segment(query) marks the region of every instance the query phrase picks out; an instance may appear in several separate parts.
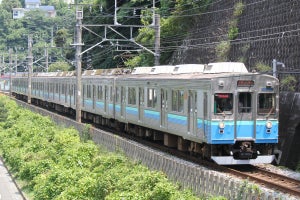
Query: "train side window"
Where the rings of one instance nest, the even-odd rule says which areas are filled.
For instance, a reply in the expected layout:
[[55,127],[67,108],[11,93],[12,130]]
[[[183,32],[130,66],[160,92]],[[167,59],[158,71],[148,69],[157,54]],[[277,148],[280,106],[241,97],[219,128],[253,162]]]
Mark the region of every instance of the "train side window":
[[241,92],[243,93],[239,93],[238,98],[238,112],[241,113],[250,113],[252,108],[251,93],[247,92]]
[[182,90],[172,90],[172,111],[181,112],[183,112],[184,102],[184,91]]
[[217,114],[232,114],[233,112],[233,94],[231,93],[216,93],[214,96],[214,113]]
[[97,99],[99,100],[103,100],[103,87],[102,86],[98,86],[97,91]]
[[147,91],[147,106],[151,108],[155,108],[157,104],[157,94],[156,89],[152,88],[148,88]]
[[[86,85],[84,84],[82,88],[82,98],[85,99],[86,95]],[[83,103],[84,105],[84,100]]]
[[120,103],[120,88],[118,87],[115,88],[115,94],[116,92],[115,97],[115,101],[118,103]]
[[71,84],[69,87],[69,96],[73,96],[73,87],[75,87]]
[[136,105],[136,88],[132,87],[129,87],[128,90],[128,104],[135,105]]
[[109,91],[110,89],[110,98],[109,99],[111,103],[113,100],[113,94],[114,96],[113,91],[113,87],[111,85]]
[[55,92],[56,93],[58,94],[59,92],[59,83],[56,83]]
[[87,94],[87,98],[91,98],[91,85],[86,85],[87,89],[86,88]]
[[258,114],[275,114],[275,94],[267,93],[262,93],[258,94]]
[[65,93],[65,84],[62,84],[61,93],[62,94],[64,95]]

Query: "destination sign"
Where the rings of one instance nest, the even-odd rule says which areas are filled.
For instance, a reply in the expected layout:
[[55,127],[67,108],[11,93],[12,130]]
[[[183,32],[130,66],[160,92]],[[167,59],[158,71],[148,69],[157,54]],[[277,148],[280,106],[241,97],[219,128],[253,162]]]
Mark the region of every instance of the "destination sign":
[[252,80],[238,80],[237,82],[237,86],[240,87],[249,87],[254,86],[254,81]]

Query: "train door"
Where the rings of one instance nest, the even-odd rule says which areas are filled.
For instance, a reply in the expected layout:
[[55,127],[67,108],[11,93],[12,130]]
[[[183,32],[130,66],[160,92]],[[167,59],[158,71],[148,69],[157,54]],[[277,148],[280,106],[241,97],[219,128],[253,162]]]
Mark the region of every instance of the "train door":
[[161,124],[161,127],[166,127],[166,121],[167,105],[167,91],[165,89],[161,89],[161,109],[160,107],[161,113],[160,111],[161,115],[160,113]]
[[188,96],[188,130],[187,130],[189,134],[196,135],[197,131],[196,129],[197,127],[197,95],[196,91],[190,90],[189,89]]
[[143,122],[144,104],[144,88],[141,88],[140,86],[139,91],[139,98],[138,107],[139,117],[138,121],[141,122]]
[[236,128],[235,133],[236,131],[236,137],[234,138],[239,139],[254,138],[255,126],[253,117],[253,113],[255,109],[253,109],[254,103],[254,93],[250,92],[239,92],[237,95],[237,100],[236,98],[237,104],[237,112],[235,112],[237,116],[236,117],[235,124],[236,122]]

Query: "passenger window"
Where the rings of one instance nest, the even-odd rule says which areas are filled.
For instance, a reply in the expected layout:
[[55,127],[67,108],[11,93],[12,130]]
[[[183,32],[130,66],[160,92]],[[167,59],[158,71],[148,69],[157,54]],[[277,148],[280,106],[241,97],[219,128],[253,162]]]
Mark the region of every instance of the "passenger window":
[[219,114],[232,114],[233,112],[233,94],[231,93],[217,93],[213,96],[215,96],[214,101],[214,113]]
[[87,98],[91,98],[92,94],[91,96],[91,85],[87,85],[86,88],[87,86]]
[[129,87],[128,90],[128,104],[135,105],[136,105],[136,89],[132,87]]
[[98,100],[103,100],[103,90],[102,86],[98,86],[97,97]]
[[65,94],[65,84],[62,84],[61,93],[61,94]]
[[109,97],[109,101],[112,102],[113,100],[113,87],[111,85],[109,89],[110,94]]
[[239,93],[238,100],[239,100],[238,105],[238,112],[241,113],[250,113],[251,111],[252,104],[251,99],[251,93],[245,92],[241,93]]
[[116,92],[115,101],[118,103],[120,103],[120,88],[118,87],[116,87]]
[[181,112],[183,112],[184,102],[184,91],[182,90],[172,90],[172,111]]
[[258,114],[274,114],[275,112],[275,94],[265,93],[260,93],[258,96]]
[[155,108],[157,103],[157,94],[156,89],[152,88],[148,88],[147,91],[147,106],[151,108]]

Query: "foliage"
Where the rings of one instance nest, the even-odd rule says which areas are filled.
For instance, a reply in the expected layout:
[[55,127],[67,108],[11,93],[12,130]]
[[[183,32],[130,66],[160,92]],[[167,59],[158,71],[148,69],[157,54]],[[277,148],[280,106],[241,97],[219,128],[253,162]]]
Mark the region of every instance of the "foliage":
[[246,196],[245,195],[250,193],[254,193],[258,195],[259,196],[260,196],[262,192],[259,187],[258,185],[252,184],[249,183],[248,179],[246,180],[244,180],[239,189],[238,194],[237,200],[240,200],[245,199]]
[[[60,0],[41,0],[42,5],[53,5],[56,9],[57,17],[53,18],[47,18],[40,12],[36,10],[28,12],[24,18],[17,20],[13,20],[11,16],[11,8],[24,6],[24,0],[14,0],[10,1],[3,1],[0,10],[0,26],[3,29],[0,34],[0,51],[6,51],[7,46],[11,46],[26,49],[28,45],[27,35],[33,35],[33,55],[37,60],[43,57],[45,47],[52,46],[48,50],[51,64],[63,60],[70,62],[74,59],[75,50],[70,45],[73,39],[75,24],[75,6],[71,6]],[[211,0],[198,1],[186,0],[171,1],[167,0],[162,0],[155,3],[156,8],[155,13],[161,15],[161,36],[162,40],[169,40],[173,42],[167,42],[161,46],[172,50],[166,51],[161,51],[160,63],[168,63],[175,49],[173,46],[178,46],[181,40],[173,40],[180,32],[180,37],[184,38],[195,18],[192,14],[198,14],[205,11]],[[82,55],[82,69],[95,68],[108,68],[123,67],[125,61],[119,51],[115,51],[118,44],[114,41],[103,40],[103,38],[117,39],[121,37],[114,31],[108,30],[104,36],[104,27],[97,26],[88,28],[92,30],[83,29],[83,40],[84,42],[83,51],[93,46],[95,47]],[[130,24],[147,26],[153,24],[153,17],[152,2],[148,0],[128,0],[124,1],[118,1],[117,21],[123,25]],[[114,1],[106,0],[78,0],[77,2],[87,6],[83,6],[84,19],[83,20],[84,24],[114,24]],[[154,46],[154,30],[148,27],[140,29],[134,27],[130,35],[128,28],[117,27],[116,30],[129,39],[136,40],[145,47],[152,50]],[[143,49],[139,52],[131,52],[133,61],[128,60],[126,65],[131,67],[136,66],[153,65],[154,59],[153,55]],[[132,43],[124,46],[136,49],[141,48],[133,43]],[[26,58],[26,51],[18,51],[19,57]],[[35,69],[40,70],[37,66],[43,64],[37,63]],[[101,45],[94,45],[101,42]],[[135,59],[136,55],[140,59]],[[22,64],[24,69],[26,64]]]
[[92,139],[91,135],[90,134],[91,125],[90,124],[86,124],[83,131],[80,133],[81,138],[84,142],[88,142],[87,141]]
[[157,200],[167,200],[184,199],[195,200],[199,199],[188,190],[182,191],[179,186],[170,183],[165,175],[161,172],[156,172],[150,171],[144,166],[134,163],[127,158],[118,154],[109,153],[102,149],[100,152],[98,147],[92,142],[88,140],[81,140],[77,131],[72,128],[66,128],[58,127],[47,117],[43,117],[28,110],[18,107],[15,102],[11,101],[6,97],[0,97],[0,105],[4,105],[8,115],[6,121],[0,123],[0,149],[3,157],[6,163],[17,178],[25,182],[25,186],[33,195],[34,199],[44,200],[52,199],[63,200],[84,199],[88,200],[97,199],[117,200],[118,199],[133,199],[146,200],[150,199]]
[[8,111],[6,107],[4,106],[4,102],[0,102],[0,122],[3,122],[7,120],[8,115]]
[[65,62],[64,62],[58,61],[60,62],[56,62],[52,64],[50,64],[48,71],[50,72],[65,71],[69,71],[71,69],[71,65]]
[[236,27],[233,26],[229,28],[228,38],[231,40],[233,40],[237,38],[239,31],[240,30]]
[[267,72],[271,71],[271,67],[270,66],[265,64],[261,62],[259,62],[255,64],[255,67],[257,71],[262,72]]
[[244,6],[243,2],[239,2],[235,4],[234,7],[234,11],[233,16],[235,17],[239,17],[243,12],[245,5]]
[[297,81],[295,77],[291,75],[288,76],[280,80],[280,84],[281,82],[280,86],[281,90],[286,89],[288,91],[295,91],[295,89]]
[[222,41],[216,46],[216,50],[217,60],[220,61],[227,61],[227,59],[230,49],[231,45],[230,47],[230,42],[228,41]]
[[152,54],[148,53],[149,54],[143,53],[142,53],[137,56],[133,57],[133,58],[126,61],[125,64],[127,67],[132,68],[142,66],[152,66],[154,65],[153,56]]
[[239,31],[238,26],[237,28],[238,22],[238,18],[243,12],[244,8],[244,4],[241,2],[239,2],[234,5],[233,19],[229,22],[229,27],[228,38],[231,40],[233,40],[237,38]]
[[55,44],[58,47],[67,47],[65,46],[70,45],[66,42],[70,42],[68,38],[70,37],[67,29],[65,28],[61,28],[63,29],[59,29],[56,33],[56,37],[54,38]]
[[[12,19],[12,8],[19,8],[24,7],[24,0],[21,1],[17,0],[12,0],[8,1],[2,1],[0,8],[0,25],[1,29],[0,36],[0,52],[3,52],[4,58],[8,63],[8,54],[6,53],[8,48],[12,47],[14,51],[13,53],[18,55],[19,62],[20,70],[25,68],[25,62],[27,54],[28,40],[29,34],[33,39],[33,55],[35,59],[44,62],[44,59],[39,59],[44,57],[45,47],[49,47],[53,40],[58,37],[55,30],[66,30],[63,40],[64,43],[60,42],[60,47],[69,48],[69,44],[71,43],[73,36],[73,28],[75,25],[74,10],[68,9],[67,4],[60,0],[51,0],[41,1],[43,5],[51,5],[55,6],[57,16],[53,18],[46,17],[44,13],[39,10],[33,10],[26,12],[24,17],[20,19]],[[64,51],[60,48],[55,48],[54,44],[48,51],[50,60],[52,63],[56,61],[61,57],[65,57],[66,58],[69,51]],[[36,69],[43,63],[38,63],[34,68]],[[74,57],[73,54],[71,60]]]
[[[163,47],[166,48],[174,46],[178,46],[178,39],[171,39],[179,36],[184,38],[188,31],[190,26],[194,23],[194,19],[193,14],[198,14],[206,10],[206,8],[211,1],[212,0],[198,1],[187,0],[169,1],[165,0],[160,2],[160,6],[156,13],[161,14],[161,40],[171,41],[163,43]],[[136,41],[140,42],[144,46],[153,49],[154,43],[154,29],[148,27],[140,29],[136,37]],[[127,67],[142,66],[149,66],[153,65],[154,60],[154,56],[144,51],[138,55],[139,59],[132,57],[133,61],[129,60],[125,63]],[[169,62],[174,50],[174,49],[167,51],[161,51],[160,59],[160,63],[165,64]],[[144,11],[144,14],[142,18],[142,22],[145,26],[151,24],[152,19],[149,15],[149,11]],[[174,11],[171,13],[172,8]],[[142,53],[145,56],[141,56]],[[185,22],[189,21],[189,23]]]
[[0,3],[1,9],[7,10],[5,11],[11,12],[12,8],[17,8],[21,6],[21,4],[19,0],[11,0],[7,1],[2,1],[1,5]]
[[137,56],[133,57],[134,58],[128,60],[124,63],[126,67],[127,66],[132,68],[136,67],[141,66],[141,62],[142,60],[141,56]]

